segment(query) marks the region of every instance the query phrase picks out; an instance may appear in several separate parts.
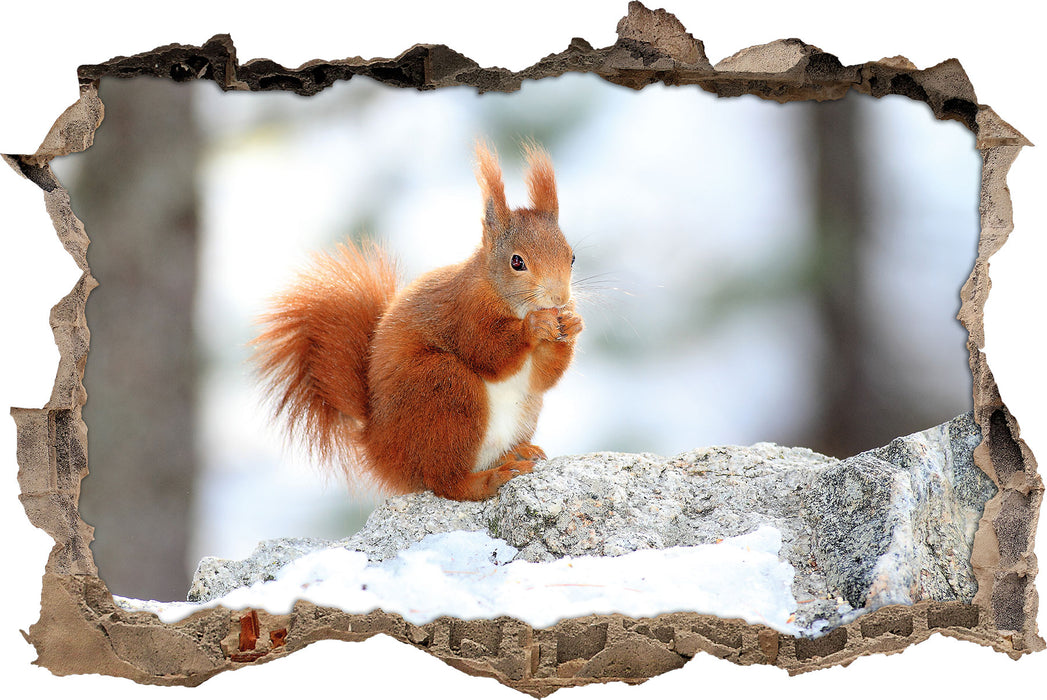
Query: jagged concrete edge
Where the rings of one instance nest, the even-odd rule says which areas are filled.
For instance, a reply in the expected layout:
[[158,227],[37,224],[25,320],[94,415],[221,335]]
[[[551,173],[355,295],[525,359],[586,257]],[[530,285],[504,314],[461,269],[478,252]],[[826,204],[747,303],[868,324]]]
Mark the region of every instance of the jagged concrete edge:
[[[846,67],[834,56],[794,38],[747,48],[712,67],[701,42],[693,38],[672,14],[631,2],[614,45],[597,50],[583,39],[519,72],[483,67],[444,45],[417,44],[393,59],[312,61],[292,70],[263,58],[239,64],[230,36],[218,35],[199,47],[175,45],[78,69],[81,99],[62,114],[35,154],[2,156],[14,169],[40,187],[60,240],[83,272],[71,293],[52,309],[51,322],[61,357],[52,396],[43,409],[11,409],[17,425],[20,498],[31,521],[56,539],[43,578],[41,618],[25,636],[38,649],[38,663],[57,673],[106,673],[148,683],[195,685],[237,662],[213,658],[217,628],[187,636],[186,624],[162,625],[151,615],[120,613],[98,575],[88,546],[94,534],[77,511],[80,482],[87,473],[86,430],[80,411],[87,397],[81,385],[89,338],[83,307],[95,282],[86,263],[87,235],[70,208],[68,194],[50,171],[50,159],[89,148],[104,111],[96,91],[100,78],[149,75],[174,80],[212,79],[224,90],[287,90],[309,96],[339,81],[362,75],[393,86],[424,90],[464,84],[480,91],[512,92],[526,80],[589,71],[611,82],[636,89],[657,81],[675,85],[693,84],[723,97],[751,94],[778,101],[840,99],[851,89],[877,97],[896,94],[927,103],[937,118],[958,120],[974,133],[983,158],[980,240],[977,259],[961,294],[960,320],[968,330],[975,416],[985,438],[975,452],[975,461],[1001,489],[986,507],[971,557],[980,588],[972,606],[928,603],[890,611],[894,623],[867,616],[819,640],[800,640],[736,621],[745,631],[737,648],[703,632],[727,622],[696,614],[683,644],[742,663],[772,663],[795,673],[848,662],[861,655],[900,649],[937,631],[992,647],[1015,657],[1045,647],[1036,629],[1037,596],[1033,582],[1038,569],[1032,547],[1043,488],[1032,453],[1020,436],[1018,424],[1003,402],[984,356],[983,308],[989,290],[988,261],[1014,228],[1005,174],[1027,140],[985,105],[980,105],[960,63],[952,58],[922,71],[900,56]],[[450,641],[434,654],[468,673],[498,677],[502,682],[540,697],[561,686],[609,679],[514,678],[498,668],[498,657],[464,658]],[[186,660],[183,673],[151,673],[107,625],[150,636],[147,646]],[[555,639],[554,649],[572,638],[559,632],[583,623],[567,620],[547,630],[531,630],[535,638]],[[350,636],[332,632],[334,637],[360,639],[371,633],[351,631],[372,618],[328,611],[324,615],[345,615]],[[548,641],[524,649],[535,671],[548,651]],[[288,641],[286,651],[320,638]],[[418,634],[408,634],[404,641],[423,648]],[[653,641],[675,649],[680,638],[674,632],[671,642]],[[876,643],[866,644],[868,630],[878,631]],[[461,625],[507,624],[503,621],[459,623]],[[236,626],[225,610],[222,624]]]

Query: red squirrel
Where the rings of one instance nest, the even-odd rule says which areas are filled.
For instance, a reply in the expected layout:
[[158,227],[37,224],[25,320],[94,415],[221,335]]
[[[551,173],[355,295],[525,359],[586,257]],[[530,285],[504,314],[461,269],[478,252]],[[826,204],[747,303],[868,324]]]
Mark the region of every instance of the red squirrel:
[[276,415],[283,415],[289,434],[327,464],[337,463],[350,474],[352,464],[361,463],[385,490],[401,493],[430,489],[438,496],[456,500],[480,500],[492,497],[507,480],[530,471],[545,452],[531,443],[545,392],[560,379],[572,359],[575,341],[584,326],[572,299],[571,279],[574,254],[559,227],[555,177],[548,153],[536,146],[525,146],[530,208],[509,209],[496,153],[478,142],[476,173],[483,199],[482,244],[467,260],[429,272],[398,292],[395,266],[378,246],[339,245],[333,254],[320,254],[291,287],[275,299],[254,344],[254,359],[267,390],[276,400]]

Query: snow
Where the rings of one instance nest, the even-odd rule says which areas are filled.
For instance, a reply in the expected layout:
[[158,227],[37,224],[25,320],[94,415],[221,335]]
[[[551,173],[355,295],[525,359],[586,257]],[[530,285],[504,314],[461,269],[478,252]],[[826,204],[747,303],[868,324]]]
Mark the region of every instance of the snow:
[[176,622],[197,611],[221,605],[231,609],[260,608],[275,614],[290,613],[297,599],[354,613],[367,613],[377,609],[399,614],[413,624],[424,624],[444,615],[465,619],[490,619],[506,614],[537,628],[549,627],[561,619],[594,614],[620,613],[632,617],[651,617],[667,612],[691,611],[762,624],[791,635],[802,632],[790,619],[798,604],[790,592],[795,569],[778,557],[782,534],[774,527],[762,526],[755,531],[712,544],[636,551],[618,557],[568,557],[545,563],[511,561],[518,551],[504,541],[480,532],[451,532],[430,535],[390,560],[370,565],[365,554],[336,547],[311,553],[286,566],[274,580],[239,588],[220,598],[203,603],[145,601],[116,597],[117,604],[126,610],[154,612],[165,623]]

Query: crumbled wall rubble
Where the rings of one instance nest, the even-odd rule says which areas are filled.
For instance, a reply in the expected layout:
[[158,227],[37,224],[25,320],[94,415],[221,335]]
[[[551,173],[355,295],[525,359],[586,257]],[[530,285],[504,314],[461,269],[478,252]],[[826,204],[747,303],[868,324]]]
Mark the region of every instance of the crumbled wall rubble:
[[[292,69],[261,58],[240,64],[230,36],[218,36],[199,47],[175,45],[80,68],[81,99],[60,117],[36,154],[2,156],[13,169],[40,187],[60,240],[84,273],[73,289],[52,311],[51,321],[61,358],[52,397],[42,409],[15,409],[21,498],[31,521],[56,539],[43,578],[41,618],[26,635],[39,653],[38,663],[58,674],[103,673],[164,685],[195,685],[222,670],[279,657],[320,639],[360,640],[380,632],[424,649],[467,673],[489,676],[538,697],[565,686],[617,678],[635,682],[680,665],[700,650],[742,664],[764,663],[799,672],[848,662],[859,656],[896,650],[936,632],[990,646],[1014,657],[1045,648],[1036,628],[1037,597],[1033,583],[1038,570],[1031,544],[1044,488],[1032,454],[1021,438],[1017,421],[1002,401],[984,355],[983,307],[989,290],[988,259],[1004,243],[1013,226],[1005,175],[1027,140],[978,99],[959,62],[951,59],[922,70],[900,56],[845,67],[836,57],[794,38],[747,48],[712,67],[700,43],[671,14],[632,2],[612,46],[596,49],[583,39],[519,72],[484,67],[443,45],[416,45],[393,59],[313,61]],[[851,90],[879,97],[893,93],[926,103],[937,118],[956,120],[973,132],[983,159],[980,244],[972,272],[962,290],[959,318],[968,331],[975,420],[983,436],[973,458],[999,489],[983,512],[970,560],[979,586],[972,603],[923,602],[909,607],[887,606],[817,639],[796,639],[759,626],[683,613],[636,621],[614,615],[564,621],[549,629],[535,630],[510,619],[467,622],[445,618],[419,628],[379,611],[362,617],[301,603],[289,617],[217,609],[165,626],[150,614],[120,611],[97,574],[88,545],[94,533],[78,514],[79,483],[87,471],[86,432],[80,412],[86,398],[82,383],[89,336],[84,316],[85,299],[95,285],[86,260],[87,236],[48,164],[53,157],[87,149],[104,112],[96,92],[99,79],[150,75],[175,80],[212,80],[225,90],[287,90],[310,96],[338,81],[364,75],[389,85],[424,90],[461,84],[483,91],[514,91],[524,81],[567,72],[588,72],[635,89],[654,82],[696,86],[724,97],[751,94],[778,101],[838,99]]]

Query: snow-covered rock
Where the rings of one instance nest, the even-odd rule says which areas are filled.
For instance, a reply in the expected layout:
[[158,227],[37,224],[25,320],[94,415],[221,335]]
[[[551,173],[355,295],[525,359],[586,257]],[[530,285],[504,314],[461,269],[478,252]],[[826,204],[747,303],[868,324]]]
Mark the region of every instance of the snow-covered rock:
[[[810,635],[824,633],[864,612],[892,603],[913,603],[923,599],[971,601],[977,587],[969,563],[974,532],[986,501],[996,493],[995,485],[973,464],[973,451],[982,436],[970,413],[946,423],[845,460],[767,443],[744,447],[708,447],[665,458],[653,455],[604,453],[551,459],[505,485],[496,498],[480,503],[456,503],[423,493],[387,499],[357,534],[339,541],[289,539],[264,542],[243,562],[206,558],[200,563],[188,597],[189,601],[281,605],[259,592],[284,584],[288,596],[310,597],[326,587],[323,605],[426,611],[466,618],[511,615],[535,623],[594,612],[617,612],[648,615],[684,609],[763,622],[782,631]],[[421,564],[428,566],[425,588],[448,591],[448,597],[431,596],[425,606],[412,599],[404,582],[418,577]],[[341,578],[325,556],[302,560],[301,555],[333,549],[352,555],[351,573]],[[750,592],[756,598],[783,585],[791,595],[784,601],[768,593],[763,611],[747,612]],[[608,586],[643,592],[644,605],[630,608],[629,595],[608,595]],[[431,534],[481,532],[485,539],[434,538]],[[528,607],[520,590],[544,590]],[[554,587],[593,595],[548,596]],[[371,596],[365,601],[349,592],[362,588]],[[465,570],[447,557],[468,559]],[[462,570],[476,580],[463,581]]]

